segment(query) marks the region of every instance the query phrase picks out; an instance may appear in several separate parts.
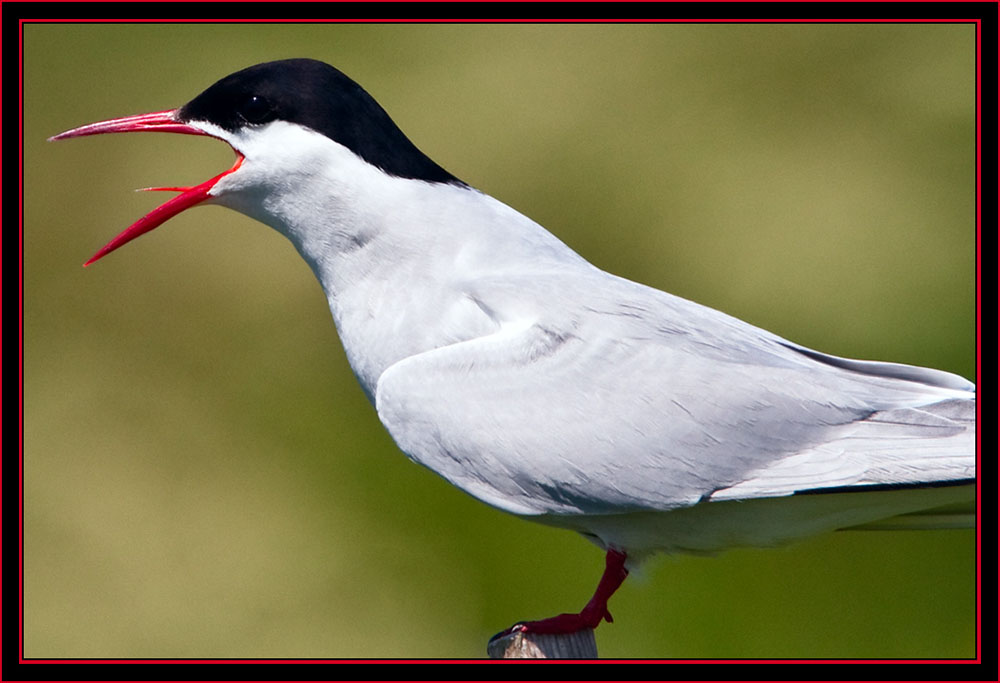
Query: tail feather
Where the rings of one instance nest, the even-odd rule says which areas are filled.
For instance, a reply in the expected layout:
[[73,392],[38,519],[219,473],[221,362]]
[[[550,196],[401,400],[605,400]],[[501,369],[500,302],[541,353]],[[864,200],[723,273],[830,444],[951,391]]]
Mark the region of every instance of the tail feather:
[[[921,510],[886,519],[844,528],[850,530],[933,530],[971,528],[975,526],[976,513],[974,497],[970,497],[969,501]],[[969,495],[974,494],[974,489],[970,488]]]

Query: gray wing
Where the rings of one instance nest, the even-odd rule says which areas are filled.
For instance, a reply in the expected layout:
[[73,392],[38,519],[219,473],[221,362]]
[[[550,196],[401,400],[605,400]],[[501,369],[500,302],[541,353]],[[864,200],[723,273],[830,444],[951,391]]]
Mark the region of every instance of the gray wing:
[[969,476],[974,458],[967,413],[976,405],[971,383],[948,373],[900,365],[850,361],[814,352],[716,311],[595,270],[591,278],[553,276],[520,283],[507,280],[470,286],[467,294],[499,324],[496,333],[422,353],[393,364],[378,381],[375,403],[381,419],[404,452],[471,494],[502,509],[519,514],[599,514],[684,507],[707,500],[785,495],[799,490],[870,483],[914,483]]

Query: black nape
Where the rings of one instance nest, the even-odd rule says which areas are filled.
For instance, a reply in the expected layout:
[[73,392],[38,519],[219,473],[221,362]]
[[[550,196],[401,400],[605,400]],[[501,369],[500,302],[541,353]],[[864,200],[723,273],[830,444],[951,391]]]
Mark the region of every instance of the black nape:
[[334,67],[313,59],[289,59],[259,64],[234,73],[218,81],[179,110],[179,117],[184,121],[206,121],[233,132],[245,127],[263,125],[276,120],[297,124],[315,131],[346,147],[363,160],[394,176],[439,183],[465,184],[425,155],[407,138],[377,102],[359,85]]

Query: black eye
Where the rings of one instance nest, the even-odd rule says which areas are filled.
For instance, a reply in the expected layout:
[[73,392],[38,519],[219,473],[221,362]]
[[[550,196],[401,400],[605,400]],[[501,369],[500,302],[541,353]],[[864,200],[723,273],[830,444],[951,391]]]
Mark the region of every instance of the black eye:
[[251,95],[246,97],[237,110],[239,115],[248,123],[263,123],[273,119],[273,109],[269,101],[262,97],[257,95]]

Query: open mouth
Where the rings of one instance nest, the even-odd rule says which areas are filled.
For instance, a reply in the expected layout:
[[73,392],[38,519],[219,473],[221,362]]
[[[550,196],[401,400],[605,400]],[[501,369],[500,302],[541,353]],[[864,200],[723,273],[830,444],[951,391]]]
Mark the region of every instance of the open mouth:
[[[83,266],[89,265],[134,239],[154,229],[181,212],[208,199],[210,191],[220,179],[237,170],[245,158],[235,149],[236,163],[228,170],[198,185],[190,187],[166,187],[144,188],[149,191],[174,191],[180,194],[152,210],[119,234],[94,254]],[[178,120],[176,116],[177,110],[166,110],[158,112],[129,116],[89,124],[49,137],[51,141],[98,134],[124,132],[164,132],[210,136],[206,132]]]

